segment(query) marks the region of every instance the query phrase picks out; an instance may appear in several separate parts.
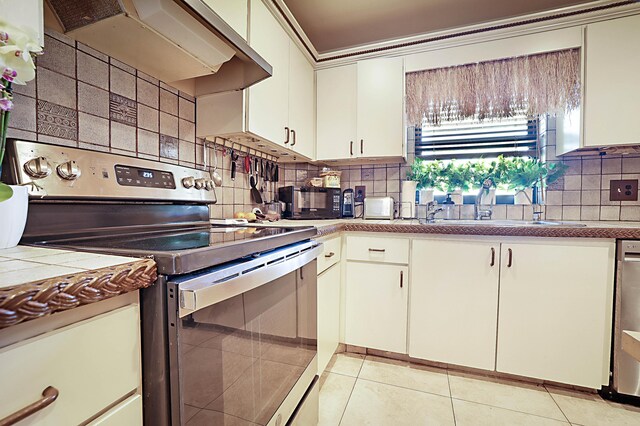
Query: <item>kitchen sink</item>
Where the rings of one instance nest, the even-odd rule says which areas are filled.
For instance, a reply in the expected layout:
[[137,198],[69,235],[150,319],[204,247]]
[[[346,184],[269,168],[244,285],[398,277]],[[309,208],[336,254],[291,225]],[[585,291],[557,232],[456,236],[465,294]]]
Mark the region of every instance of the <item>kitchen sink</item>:
[[586,224],[576,222],[556,221],[536,220],[538,221],[510,220],[452,220],[436,219],[436,221],[432,223],[421,222],[428,225],[431,224],[440,225],[449,224],[447,225],[466,226],[529,226],[552,227],[586,227]]

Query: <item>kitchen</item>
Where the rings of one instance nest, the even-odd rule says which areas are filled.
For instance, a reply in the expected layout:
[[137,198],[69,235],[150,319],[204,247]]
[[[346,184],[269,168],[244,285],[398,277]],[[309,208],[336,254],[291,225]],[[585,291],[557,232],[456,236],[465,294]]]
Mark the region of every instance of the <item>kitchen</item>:
[[636,1],[559,1],[463,3],[466,7],[428,1],[378,2],[304,2],[297,0],[138,0],[77,2],[0,0],[3,80],[2,129],[6,129],[0,193],[0,317],[0,424],[295,424],[533,424],[639,424],[640,351],[636,261],[640,255],[639,150],[637,47],[640,40],[640,7]]

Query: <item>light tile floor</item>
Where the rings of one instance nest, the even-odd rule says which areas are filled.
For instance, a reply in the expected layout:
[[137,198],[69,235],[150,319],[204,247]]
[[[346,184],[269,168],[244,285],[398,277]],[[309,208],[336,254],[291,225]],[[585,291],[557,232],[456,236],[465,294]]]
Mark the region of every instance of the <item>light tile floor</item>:
[[474,426],[527,425],[640,426],[640,409],[603,400],[597,395],[566,391],[546,386],[488,378],[375,357],[352,354],[337,354],[332,360],[320,380],[320,426],[403,425],[439,425]]

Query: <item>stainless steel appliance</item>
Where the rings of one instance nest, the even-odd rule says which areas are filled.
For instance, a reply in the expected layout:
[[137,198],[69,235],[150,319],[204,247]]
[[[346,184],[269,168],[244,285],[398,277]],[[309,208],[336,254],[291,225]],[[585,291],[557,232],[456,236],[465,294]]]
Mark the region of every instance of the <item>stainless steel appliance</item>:
[[339,188],[304,187],[286,186],[278,189],[278,194],[279,200],[285,204],[285,209],[282,216],[289,219],[335,219],[341,217],[341,192]]
[[190,421],[213,425],[229,424],[231,420],[261,425],[284,424],[294,417],[317,419],[316,259],[322,247],[311,238],[317,233],[314,227],[280,228],[273,227],[211,226],[207,205],[216,201],[207,172],[116,155],[20,141],[9,141],[7,160],[3,171],[8,181],[19,184],[35,181],[23,243],[95,252],[154,258],[158,266],[159,277],[155,285],[141,292],[144,422],[148,425],[182,425]]
[[364,200],[364,219],[385,219],[390,220],[394,219],[395,208],[393,197],[366,197]]
[[614,332],[614,345],[612,369],[613,376],[612,387],[614,397],[626,399],[630,402],[640,403],[640,362],[624,351],[622,345],[622,336],[624,331],[640,331],[640,241],[632,241],[624,240],[618,242],[618,259]]

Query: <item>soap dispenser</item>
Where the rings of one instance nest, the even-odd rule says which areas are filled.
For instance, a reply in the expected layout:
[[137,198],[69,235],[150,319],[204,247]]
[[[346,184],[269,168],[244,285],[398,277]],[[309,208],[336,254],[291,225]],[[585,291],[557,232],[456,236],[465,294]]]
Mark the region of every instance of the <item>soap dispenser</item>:
[[453,200],[451,198],[451,194],[447,194],[445,201],[442,203],[443,213],[443,219],[447,220],[451,220],[456,219],[455,214],[455,204]]

